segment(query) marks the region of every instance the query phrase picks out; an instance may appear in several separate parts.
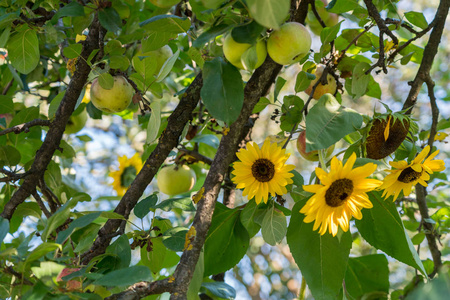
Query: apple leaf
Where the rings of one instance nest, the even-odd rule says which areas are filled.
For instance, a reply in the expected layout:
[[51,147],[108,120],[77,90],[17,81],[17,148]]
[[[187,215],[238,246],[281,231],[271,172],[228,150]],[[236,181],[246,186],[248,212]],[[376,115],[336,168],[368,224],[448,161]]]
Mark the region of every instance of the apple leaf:
[[152,279],[151,273],[148,267],[140,265],[138,266],[132,266],[128,268],[116,270],[108,273],[100,278],[93,282],[94,285],[113,286],[127,286],[135,283],[141,281],[146,281]]
[[67,58],[72,59],[73,59],[80,56],[82,49],[82,45],[77,43],[78,44],[72,44],[68,46],[63,49],[63,53]]
[[412,23],[412,24],[421,28],[421,29],[425,29],[428,27],[428,23],[426,19],[423,14],[424,13],[411,11],[410,12],[406,12],[404,15],[408,21]]
[[253,21],[248,24],[241,26],[236,27],[231,31],[232,39],[238,43],[245,43],[252,44],[256,43],[257,39],[261,37],[261,33],[264,29],[264,27],[263,27],[256,22],[254,21]]
[[176,34],[188,31],[191,25],[191,23],[189,19],[185,17],[180,17],[172,15],[158,15],[142,22],[138,25],[149,31],[167,32],[168,33]]
[[306,151],[309,152],[315,150],[325,149],[332,145],[348,134],[352,133],[362,126],[363,118],[358,112],[340,105],[338,101],[330,94],[325,94],[318,100],[317,104],[312,107],[306,118]]
[[211,61],[204,63],[203,73],[204,83],[201,92],[201,96],[204,103],[209,112],[215,118],[230,124],[236,120],[240,113],[244,99],[244,89],[241,74],[235,67],[230,64],[225,62],[222,58],[218,57]]
[[177,51],[171,57],[167,59],[161,68],[157,76],[156,81],[156,82],[160,82],[169,74],[173,67],[180,53],[180,49],[177,49]]
[[142,47],[141,52],[144,53],[156,50],[168,44],[169,41],[177,37],[177,34],[168,32],[152,31],[148,34],[147,38],[142,41]]
[[206,31],[201,34],[193,43],[193,47],[200,48],[207,43],[213,39],[217,36],[222,34],[226,32],[232,27],[231,25],[223,24],[219,24],[219,25],[211,27]]
[[161,123],[161,106],[159,102],[157,101],[153,101],[150,105],[151,110],[151,114],[150,119],[148,123],[147,130],[147,136],[146,143],[149,144],[156,140],[159,130]]
[[333,0],[328,4],[327,8],[326,6],[328,12],[330,12],[339,14],[347,12],[353,10],[359,6],[358,4],[358,0]]
[[103,73],[98,77],[98,81],[100,85],[103,89],[110,90],[114,87],[114,79],[111,74],[107,73]]
[[37,66],[39,62],[40,55],[38,38],[36,32],[26,26],[21,28],[17,33],[12,36],[8,42],[7,48],[8,52],[8,56],[11,61],[12,66],[17,69],[20,73],[27,74],[34,70]]
[[253,17],[258,23],[267,28],[278,29],[283,22],[286,18],[289,12],[290,4],[290,0],[247,0],[247,4],[250,12]]
[[351,91],[354,96],[353,98],[358,98],[365,94],[367,90],[368,84],[370,80],[370,74],[365,74],[365,73],[370,67],[369,63],[364,62],[360,62],[354,67],[353,72],[353,77],[352,82]]

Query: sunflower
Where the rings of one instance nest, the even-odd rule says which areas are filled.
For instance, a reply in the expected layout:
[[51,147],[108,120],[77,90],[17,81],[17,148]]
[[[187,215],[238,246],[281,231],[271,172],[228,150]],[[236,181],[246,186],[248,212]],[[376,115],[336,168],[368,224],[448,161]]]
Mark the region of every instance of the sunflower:
[[137,174],[142,168],[143,164],[141,159],[137,153],[130,158],[123,156],[118,158],[119,166],[119,170],[111,172],[110,175],[114,180],[113,185],[114,190],[116,190],[118,196],[123,196],[130,185],[135,178]]
[[398,113],[393,113],[395,114],[381,115],[373,119],[369,126],[369,132],[366,141],[366,146],[367,158],[376,159],[381,159],[386,157],[394,152],[400,146],[407,136],[410,125],[410,120],[406,117]]
[[444,160],[432,160],[440,152],[437,150],[427,157],[430,151],[430,146],[426,146],[409,165],[406,161],[390,162],[389,163],[394,169],[385,171],[391,173],[386,176],[380,189],[384,189],[383,197],[388,197],[394,194],[393,201],[395,201],[403,189],[404,196],[408,196],[411,192],[412,187],[418,183],[425,187],[427,186],[426,181],[430,179],[430,173],[442,171],[445,169]]
[[282,195],[287,194],[286,185],[293,183],[291,177],[295,176],[290,171],[294,169],[295,165],[286,165],[285,163],[289,156],[284,149],[275,143],[271,143],[269,139],[266,139],[261,149],[256,143],[250,142],[246,143],[246,149],[242,149],[236,154],[240,161],[234,163],[232,173],[236,176],[231,180],[237,184],[237,188],[244,188],[243,195],[251,199],[254,197],[257,204],[263,201],[267,203],[270,194],[275,195]]
[[354,152],[344,165],[334,156],[331,161],[331,168],[329,173],[318,167],[315,171],[317,176],[321,184],[304,185],[303,189],[314,194],[303,207],[300,212],[306,215],[304,222],[309,223],[315,220],[313,231],[320,227],[319,234],[324,235],[328,229],[329,233],[336,237],[339,225],[345,233],[349,228],[349,222],[352,216],[358,219],[362,219],[361,208],[373,208],[366,192],[373,190],[383,183],[375,179],[367,179],[377,168],[376,164],[368,163],[363,166],[352,169],[356,159],[356,155]]

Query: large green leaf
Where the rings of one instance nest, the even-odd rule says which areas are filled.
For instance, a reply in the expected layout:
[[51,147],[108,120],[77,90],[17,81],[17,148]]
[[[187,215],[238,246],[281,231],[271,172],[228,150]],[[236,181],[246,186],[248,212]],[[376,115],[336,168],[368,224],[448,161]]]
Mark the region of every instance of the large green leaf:
[[11,96],[1,95],[0,96],[0,114],[13,113],[14,111],[14,104]]
[[330,94],[326,94],[318,100],[317,104],[312,107],[306,118],[306,152],[322,149],[325,149],[334,144],[342,138],[360,128],[362,124],[363,120],[362,116],[357,112],[353,110],[340,105],[338,101]]
[[118,13],[114,8],[110,7],[108,7],[98,12],[98,18],[102,26],[108,30],[109,31],[117,34],[121,29],[122,27],[122,21],[119,14]]
[[281,242],[285,236],[287,231],[287,224],[286,217],[281,211],[276,210],[273,206],[266,210],[262,223],[261,232],[265,242],[271,245],[275,245]]
[[365,256],[349,258],[347,271],[345,277],[345,283],[346,289],[350,296],[355,299],[367,298],[368,295],[378,295],[377,299],[382,298],[386,298],[389,291],[389,272],[388,261],[385,255],[381,254],[374,254]]
[[62,244],[72,233],[76,228],[82,228],[90,224],[100,216],[102,212],[93,212],[80,217],[70,223],[68,228],[63,231],[59,232],[57,237],[56,242]]
[[394,203],[389,200],[384,200],[381,192],[372,191],[368,193],[370,199],[373,204],[373,208],[361,210],[363,215],[362,220],[356,220],[356,225],[360,233],[365,240],[373,246],[400,261],[417,269],[425,275],[427,274],[414,246],[406,232],[401,219]]
[[245,207],[242,211],[240,215],[240,218],[242,223],[248,232],[250,237],[252,237],[257,233],[258,233],[261,228],[261,225],[260,225],[254,221],[254,218],[258,211],[258,206],[255,201],[254,198],[247,203]]
[[171,15],[158,15],[142,22],[138,25],[149,31],[153,31],[164,32],[175,34],[185,32],[189,29],[191,24],[189,19],[185,17],[182,18],[177,16]]
[[135,283],[141,281],[147,281],[152,279],[151,273],[149,269],[145,266],[134,266],[127,268],[113,271],[107,274],[92,283],[96,285],[113,286],[127,286]]
[[290,0],[247,0],[247,4],[250,12],[252,16],[258,23],[267,28],[271,28],[278,29],[279,27],[285,20],[288,15],[290,6]]
[[366,93],[368,85],[369,84],[371,75],[370,74],[366,74],[366,71],[371,67],[369,63],[364,62],[360,62],[354,67],[353,72],[351,91],[354,96],[355,99],[359,98]]
[[201,96],[204,103],[210,114],[217,119],[230,124],[236,120],[240,113],[243,104],[244,96],[244,88],[240,72],[233,66],[225,62],[222,58],[218,57],[211,61],[205,62],[203,70],[203,79],[204,83],[201,92]]
[[301,200],[293,208],[290,222],[287,233],[287,241],[293,256],[312,293],[314,299],[337,299],[339,292],[341,288],[347,266],[347,263],[352,243],[352,238],[350,232],[343,233],[340,239],[328,233],[321,235],[316,231],[313,231],[313,223],[303,223],[305,215],[299,212],[306,202]]
[[422,12],[421,12],[409,11],[411,12],[407,12],[404,14],[407,20],[413,24],[421,28],[422,29],[424,29],[428,27],[428,23]]
[[40,56],[38,36],[34,30],[24,26],[21,30],[11,37],[7,44],[8,55],[14,68],[16,68],[20,73],[27,74],[34,70],[38,66]]
[[13,166],[17,165],[20,161],[21,159],[21,155],[19,151],[14,147],[9,145],[4,145],[6,146],[0,146],[0,167],[2,167],[5,165],[9,166]]
[[143,264],[151,270],[151,272],[155,274],[159,272],[163,267],[164,260],[168,252],[167,248],[163,244],[161,238],[152,238],[151,241],[152,245],[150,251],[147,251],[146,246],[142,248],[140,252],[141,254],[141,260]]
[[211,224],[205,243],[205,276],[224,272],[236,265],[242,258],[245,254],[248,248],[250,239],[247,231],[243,226],[240,220],[240,210],[236,209],[230,209],[220,203],[216,203],[216,205]]
[[56,243],[45,243],[47,242],[40,244],[30,253],[26,259],[26,263],[28,263],[36,260],[40,258],[48,253],[58,249],[62,252],[62,247],[60,244]]
[[358,4],[358,0],[332,0],[328,6],[327,7],[329,10],[329,12],[337,13],[338,14],[353,10],[359,6]]

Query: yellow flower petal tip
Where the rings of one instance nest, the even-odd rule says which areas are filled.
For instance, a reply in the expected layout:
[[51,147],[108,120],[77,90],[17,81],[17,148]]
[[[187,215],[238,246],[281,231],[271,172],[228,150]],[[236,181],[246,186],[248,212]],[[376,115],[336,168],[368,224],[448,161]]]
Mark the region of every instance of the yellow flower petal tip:
[[296,167],[292,165],[286,165],[285,163],[289,156],[282,147],[271,141],[267,138],[261,148],[255,142],[248,142],[245,149],[241,149],[237,154],[240,161],[233,163],[234,170],[231,174],[236,175],[232,179],[238,188],[243,188],[243,195],[250,199],[255,198],[257,205],[262,201],[267,203],[270,194],[271,196],[279,195],[281,196],[287,192],[285,186],[292,182],[293,173],[289,172]]
[[443,160],[435,159],[433,158],[439,153],[438,149],[427,157],[427,156],[430,151],[430,147],[426,146],[409,165],[406,161],[394,162],[390,163],[393,169],[389,170],[389,174],[385,178],[382,185],[378,189],[384,190],[383,195],[387,198],[392,195],[394,202],[403,190],[403,196],[407,196],[411,193],[413,185],[420,184],[423,186],[427,186],[426,181],[430,179],[430,174],[445,170],[445,164]]
[[321,184],[305,185],[304,189],[314,194],[303,207],[300,212],[306,215],[304,222],[309,223],[314,221],[314,230],[319,229],[319,234],[323,235],[328,231],[332,236],[336,236],[340,227],[345,233],[349,228],[349,223],[352,216],[358,219],[362,219],[361,208],[370,208],[373,206],[366,193],[379,187],[383,182],[375,179],[365,178],[374,172],[376,168],[372,162],[360,167],[353,168],[356,158],[354,152],[344,165],[335,156],[332,160],[330,172],[320,169]]

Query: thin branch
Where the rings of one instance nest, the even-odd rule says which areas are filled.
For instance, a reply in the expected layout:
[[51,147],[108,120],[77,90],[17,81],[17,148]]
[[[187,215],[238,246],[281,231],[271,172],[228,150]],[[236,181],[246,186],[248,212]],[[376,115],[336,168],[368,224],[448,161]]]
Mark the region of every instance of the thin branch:
[[33,283],[25,277],[20,273],[14,270],[12,266],[6,266],[8,267],[4,267],[3,270],[6,274],[9,274],[18,278],[21,283],[28,285],[34,285],[34,283]]
[[413,108],[417,101],[417,98],[424,81],[428,78],[435,57],[440,43],[445,25],[446,19],[448,15],[449,11],[450,1],[446,0],[441,0],[435,18],[436,23],[430,35],[429,41],[425,47],[422,60],[418,71],[414,80],[411,84],[411,88],[406,100],[405,101],[402,109],[404,110],[408,109],[407,114],[411,113]]
[[7,182],[16,181],[21,179],[25,177],[30,174],[29,172],[19,173],[20,174],[10,171],[9,171],[1,167],[0,172],[8,176],[6,177],[0,178],[0,182]]
[[37,192],[36,189],[33,193],[33,196],[38,204],[41,210],[45,215],[47,218],[47,219],[51,217],[52,214],[48,211],[43,202],[41,198]]
[[211,165],[212,163],[212,159],[210,159],[210,158],[200,154],[198,151],[190,150],[189,150],[185,148],[180,148],[179,151],[184,153],[193,157],[198,161],[204,162],[206,164]]
[[30,128],[36,126],[45,126],[50,127],[51,125],[51,121],[49,120],[36,119],[29,122],[17,125],[6,129],[2,131],[0,131],[0,136],[2,136],[12,132],[16,134],[18,134],[22,132],[29,132]]
[[347,46],[347,47],[342,50],[338,58],[337,57],[336,66],[345,56],[345,54],[352,45],[356,45],[357,42],[359,38],[369,31],[369,30],[376,25],[372,24],[369,26],[365,26],[363,31],[356,36]]

